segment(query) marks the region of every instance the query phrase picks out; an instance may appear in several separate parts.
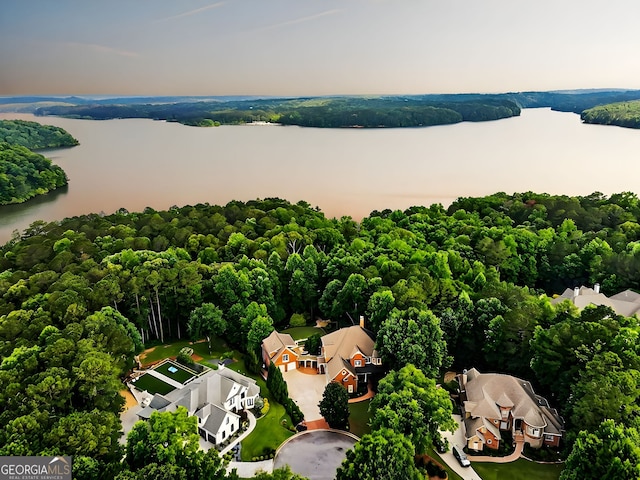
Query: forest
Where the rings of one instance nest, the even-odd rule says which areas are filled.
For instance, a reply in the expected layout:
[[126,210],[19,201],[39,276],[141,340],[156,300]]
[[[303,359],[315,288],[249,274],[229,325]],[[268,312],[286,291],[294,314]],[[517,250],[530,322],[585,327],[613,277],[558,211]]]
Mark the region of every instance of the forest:
[[65,131],[60,128],[27,121],[15,120],[0,120],[0,206],[15,203],[21,203],[35,196],[45,194],[57,188],[67,185],[68,179],[64,171],[42,155],[32,151],[39,149],[65,147],[77,145],[78,141]]
[[640,90],[612,90],[603,89],[539,92],[515,92],[496,94],[437,94],[394,96],[352,96],[284,98],[236,97],[132,97],[101,99],[70,97],[18,97],[10,99],[0,99],[0,105],[7,102],[28,109],[38,115],[55,115],[72,118],[92,119],[143,118],[172,121],[194,126],[210,126],[256,122],[267,122],[323,128],[348,127],[377,128],[382,127],[413,127],[456,123],[463,121],[486,121],[517,116],[523,108],[550,108],[554,110],[579,114],[587,109],[616,102],[626,102],[640,99]]
[[54,106],[36,109],[36,115],[54,115],[85,119],[146,118],[179,122],[187,125],[200,126],[210,126],[222,124],[239,124],[259,121],[311,127],[335,128],[340,127],[413,127],[457,123],[463,121],[487,121],[519,115],[520,109],[515,103],[505,99],[485,99],[450,101],[434,101],[422,98],[401,97],[319,97],[315,98],[281,99],[259,99],[221,102],[212,101],[153,104],[110,104],[71,106]]
[[[469,368],[511,374],[527,380],[560,411],[566,422],[564,479],[601,478],[602,472],[616,473],[608,478],[638,479],[640,460],[640,320],[617,315],[608,307],[578,309],[568,301],[553,305],[549,300],[567,288],[598,283],[607,296],[628,289],[640,290],[640,199],[631,192],[574,197],[529,192],[457,199],[447,210],[438,205],[376,211],[358,223],[349,217],[329,218],[305,202],[292,203],[275,198],[215,205],[176,206],[166,211],[129,212],[123,209],[111,215],[91,214],[48,223],[36,222],[0,248],[0,455],[67,454],[78,458],[77,478],[143,478],[145,461],[137,460],[130,444],[125,463],[119,439],[122,380],[133,364],[133,356],[145,346],[197,333],[215,333],[244,354],[247,367],[258,368],[256,346],[274,328],[285,328],[293,315],[328,318],[347,326],[362,314],[375,334],[386,365],[418,384],[436,383],[445,371]],[[185,478],[203,478],[202,471],[214,472],[205,478],[223,478],[219,460],[189,451],[174,453]],[[225,319],[206,326],[191,314],[207,304]],[[408,447],[435,439],[426,432],[399,440]],[[382,428],[365,442],[385,442],[394,435]],[[392,374],[380,388],[383,393],[398,379]],[[360,457],[364,443],[350,459],[357,462]]]
[[640,128],[640,101],[628,101],[603,105],[586,110],[581,113],[581,119],[586,123],[592,124],[613,125],[631,128]]

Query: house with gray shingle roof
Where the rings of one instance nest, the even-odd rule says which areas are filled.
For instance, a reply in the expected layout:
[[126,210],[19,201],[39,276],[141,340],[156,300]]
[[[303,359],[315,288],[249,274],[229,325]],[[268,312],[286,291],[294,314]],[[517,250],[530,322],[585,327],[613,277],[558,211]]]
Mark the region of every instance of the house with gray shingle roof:
[[520,436],[535,449],[544,445],[558,447],[564,432],[564,422],[556,410],[551,408],[546,400],[534,392],[530,382],[508,375],[492,373],[483,374],[474,368],[458,376],[461,392],[461,398],[467,448],[480,452],[485,447],[492,449],[498,449],[502,440],[502,432],[511,432],[513,438]]
[[588,305],[594,305],[598,306],[603,305],[612,308],[616,314],[628,317],[639,314],[640,308],[640,294],[628,289],[624,291],[608,297],[601,293],[599,284],[596,283],[593,288],[583,286],[572,289],[568,288],[559,296],[551,300],[551,304],[556,304],[569,299],[577,308],[582,309]]
[[143,420],[148,419],[154,411],[162,412],[169,411],[174,411],[181,406],[186,408],[190,415],[195,415],[198,419],[198,431],[203,438],[215,444],[221,444],[239,430],[241,417],[239,413],[243,410],[253,408],[260,391],[255,381],[221,365],[218,370],[210,370],[192,380],[186,384],[164,395],[155,394],[147,405],[138,412],[138,417]]

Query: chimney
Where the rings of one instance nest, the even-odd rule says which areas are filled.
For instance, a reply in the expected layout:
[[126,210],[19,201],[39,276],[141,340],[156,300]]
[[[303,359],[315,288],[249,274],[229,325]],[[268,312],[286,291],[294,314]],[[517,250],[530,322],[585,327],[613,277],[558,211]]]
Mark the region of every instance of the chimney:
[[364,316],[361,315],[359,318],[359,323],[360,327],[364,329],[365,327],[365,323]]
[[580,287],[577,287],[577,285],[574,289],[574,298],[578,297],[580,294]]
[[595,294],[599,294],[600,292],[600,285],[599,283],[595,283],[593,288],[595,293]]

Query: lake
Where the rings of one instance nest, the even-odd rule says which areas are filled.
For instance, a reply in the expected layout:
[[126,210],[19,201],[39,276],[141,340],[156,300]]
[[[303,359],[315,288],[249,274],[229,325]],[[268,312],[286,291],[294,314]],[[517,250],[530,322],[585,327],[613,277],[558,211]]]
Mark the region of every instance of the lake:
[[14,229],[22,230],[37,219],[50,221],[91,212],[112,213],[121,207],[133,212],[149,207],[159,209],[198,203],[223,204],[233,200],[279,197],[294,202],[305,200],[331,217],[349,216],[359,220],[374,210],[403,209],[413,205],[448,204],[460,196],[481,196],[501,191],[509,193],[531,191],[584,196],[598,190],[606,194],[624,191],[638,191],[637,177],[640,130],[582,124],[577,114],[554,112],[548,109],[525,109],[521,116],[497,121],[419,128],[389,129],[322,129],[287,126],[249,125],[208,128],[190,127],[175,123],[138,119],[96,121],[33,116],[26,114],[0,114],[1,119],[16,118],[61,126],[81,142],[79,146],[42,152],[65,170],[70,178],[68,189],[19,205],[0,208],[0,243],[6,242]]

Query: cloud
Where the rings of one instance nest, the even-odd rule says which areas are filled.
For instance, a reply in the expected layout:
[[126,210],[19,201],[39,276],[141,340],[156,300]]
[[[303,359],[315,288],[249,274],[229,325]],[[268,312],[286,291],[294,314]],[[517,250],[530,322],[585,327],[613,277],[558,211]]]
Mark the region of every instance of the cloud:
[[141,56],[137,53],[132,51],[123,50],[103,45],[89,43],[73,42],[64,42],[62,45],[76,48],[80,48],[89,49],[97,52],[117,55],[127,57],[137,57]]
[[216,8],[223,6],[227,2],[219,2],[202,7],[185,12],[158,20],[156,21],[167,21],[177,19],[194,15]]
[[303,23],[315,20],[322,17],[337,14],[343,11],[340,9],[332,9],[312,15],[299,18],[279,23],[264,27],[254,30],[254,32],[259,32],[281,28],[287,26]]

